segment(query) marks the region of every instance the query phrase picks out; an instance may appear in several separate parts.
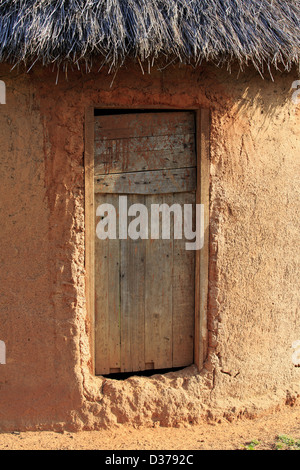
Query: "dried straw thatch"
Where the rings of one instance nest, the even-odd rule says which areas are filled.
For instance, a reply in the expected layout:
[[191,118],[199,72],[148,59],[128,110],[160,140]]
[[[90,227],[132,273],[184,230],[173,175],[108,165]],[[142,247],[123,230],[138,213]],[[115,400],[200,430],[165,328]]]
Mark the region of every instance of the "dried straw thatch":
[[204,60],[218,64],[238,61],[241,66],[252,62],[260,71],[266,65],[290,69],[293,63],[299,64],[300,27],[300,0],[0,0],[0,62],[23,63],[29,66],[38,61],[46,65],[51,63],[64,64],[91,64],[95,57],[102,57],[102,62],[114,68],[122,64],[127,57],[134,57],[141,63],[146,62],[150,66],[158,58],[166,63],[176,60],[186,63],[197,64]]

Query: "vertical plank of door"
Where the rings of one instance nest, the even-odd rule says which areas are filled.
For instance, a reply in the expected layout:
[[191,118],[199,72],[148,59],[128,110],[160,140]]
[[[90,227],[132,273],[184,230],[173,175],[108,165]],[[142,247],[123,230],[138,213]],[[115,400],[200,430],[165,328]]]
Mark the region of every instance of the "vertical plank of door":
[[[183,239],[174,239],[173,276],[173,313],[173,367],[180,367],[189,365],[193,363],[194,355],[194,322],[195,300],[194,289],[195,291],[195,251],[191,251],[186,250],[186,240],[184,236],[184,228],[182,228]],[[180,193],[176,194],[176,203],[180,204],[184,216],[184,204],[192,204],[195,210],[195,192],[190,192],[186,193]]]
[[[160,369],[172,367],[172,282],[173,260],[173,240],[171,236],[171,240],[156,240],[150,239],[146,241],[146,257],[145,302],[145,358],[146,368],[156,369]],[[146,196],[146,205],[150,214],[151,204],[160,204],[165,203],[171,206],[173,202],[173,194]]]
[[119,218],[118,209],[119,199],[118,195],[113,195],[111,194],[106,196],[109,203],[113,205],[116,211],[116,215],[117,239],[110,239],[108,245],[108,270],[106,274],[108,282],[107,286],[108,292],[108,333],[109,355],[109,368],[116,371],[121,368],[121,322],[120,299],[120,241],[118,235],[118,230]]
[[94,285],[95,281],[94,274],[94,269],[95,253],[94,246],[95,234],[94,229],[95,225],[94,218],[94,110],[92,107],[88,107],[85,112],[85,126],[84,130],[85,136],[84,162],[85,176],[85,254],[86,290],[86,304],[88,323],[88,333],[90,341],[90,346],[91,356],[90,367],[91,373],[95,373],[95,294]]
[[[96,367],[96,374],[109,374],[110,370],[109,335],[109,287],[108,283],[109,261],[109,239],[103,240],[96,238],[95,245],[95,333],[97,340],[95,345]],[[107,202],[107,196],[103,194],[95,193],[95,209],[99,205]]]
[[[145,366],[144,350],[145,326],[144,321],[145,299],[145,271],[146,249],[145,240],[133,240],[128,237],[127,240],[121,240],[121,343],[121,372],[144,370]],[[144,204],[144,196],[136,195],[127,195],[128,207],[134,204],[139,203]]]
[[210,122],[210,113],[208,109],[202,109],[197,112],[196,119],[197,119],[196,128],[197,166],[197,180],[196,203],[204,205],[204,245],[201,250],[196,252],[195,276],[195,363],[200,371],[201,370],[207,353],[207,308],[208,286],[209,247],[209,195],[210,173],[210,149],[209,144]]

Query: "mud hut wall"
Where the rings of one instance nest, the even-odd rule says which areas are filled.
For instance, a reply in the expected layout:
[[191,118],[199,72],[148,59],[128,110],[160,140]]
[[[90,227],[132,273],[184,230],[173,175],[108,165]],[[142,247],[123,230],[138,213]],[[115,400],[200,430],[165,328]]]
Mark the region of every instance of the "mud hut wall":
[[[137,66],[121,69],[114,79],[105,73],[70,73],[56,82],[56,72],[37,68],[26,74],[1,65],[0,79],[6,82],[7,104],[0,107],[1,185],[1,228],[0,339],[6,343],[8,364],[0,366],[0,401],[1,429],[58,428],[67,425],[76,429],[89,428],[112,422],[150,422],[155,418],[166,424],[198,418],[209,410],[222,412],[235,406],[240,410],[255,406],[267,407],[298,391],[300,369],[291,364],[292,342],[300,338],[299,309],[299,287],[296,246],[299,234],[299,108],[292,101],[291,85],[297,74],[275,74],[275,81],[260,78],[253,69],[239,75],[209,66],[200,69],[174,68],[143,75]],[[208,318],[208,357],[201,375],[193,367],[182,375],[150,379],[130,379],[124,382],[106,381],[91,374],[90,324],[85,298],[84,165],[84,119],[86,106],[121,107],[170,107],[176,109],[207,107],[211,108],[210,231],[210,248]]]

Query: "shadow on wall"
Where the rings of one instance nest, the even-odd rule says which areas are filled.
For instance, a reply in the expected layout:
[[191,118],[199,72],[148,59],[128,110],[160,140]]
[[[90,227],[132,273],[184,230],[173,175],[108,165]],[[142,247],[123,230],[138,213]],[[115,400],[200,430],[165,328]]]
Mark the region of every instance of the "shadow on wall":
[[[300,104],[300,80],[297,80],[299,73],[295,68],[294,72],[280,74],[284,76],[284,81],[281,81],[281,85],[279,87],[276,78],[272,81],[272,77],[266,77],[262,80],[258,89],[256,95],[251,94],[251,85],[245,88],[242,98],[239,102],[236,112],[240,113],[249,108],[254,109],[256,107],[260,109],[265,118],[265,124],[271,125],[272,123],[269,117],[276,117],[278,110],[290,101],[296,111],[297,106]],[[253,75],[249,74],[248,80],[250,81]]]

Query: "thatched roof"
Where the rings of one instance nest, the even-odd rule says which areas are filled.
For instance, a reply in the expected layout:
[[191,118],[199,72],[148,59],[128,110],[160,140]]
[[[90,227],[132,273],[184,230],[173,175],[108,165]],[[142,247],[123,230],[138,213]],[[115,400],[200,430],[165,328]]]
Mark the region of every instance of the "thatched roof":
[[187,63],[197,64],[204,60],[218,64],[236,61],[241,65],[252,63],[261,71],[266,65],[290,69],[293,63],[299,64],[300,32],[300,0],[0,0],[0,62],[24,63],[29,67],[37,61],[45,65],[56,63],[65,65],[71,63],[78,65],[84,63],[90,65],[96,58],[113,68],[122,64],[127,57],[133,57],[148,67],[157,59],[166,63],[175,60]]

